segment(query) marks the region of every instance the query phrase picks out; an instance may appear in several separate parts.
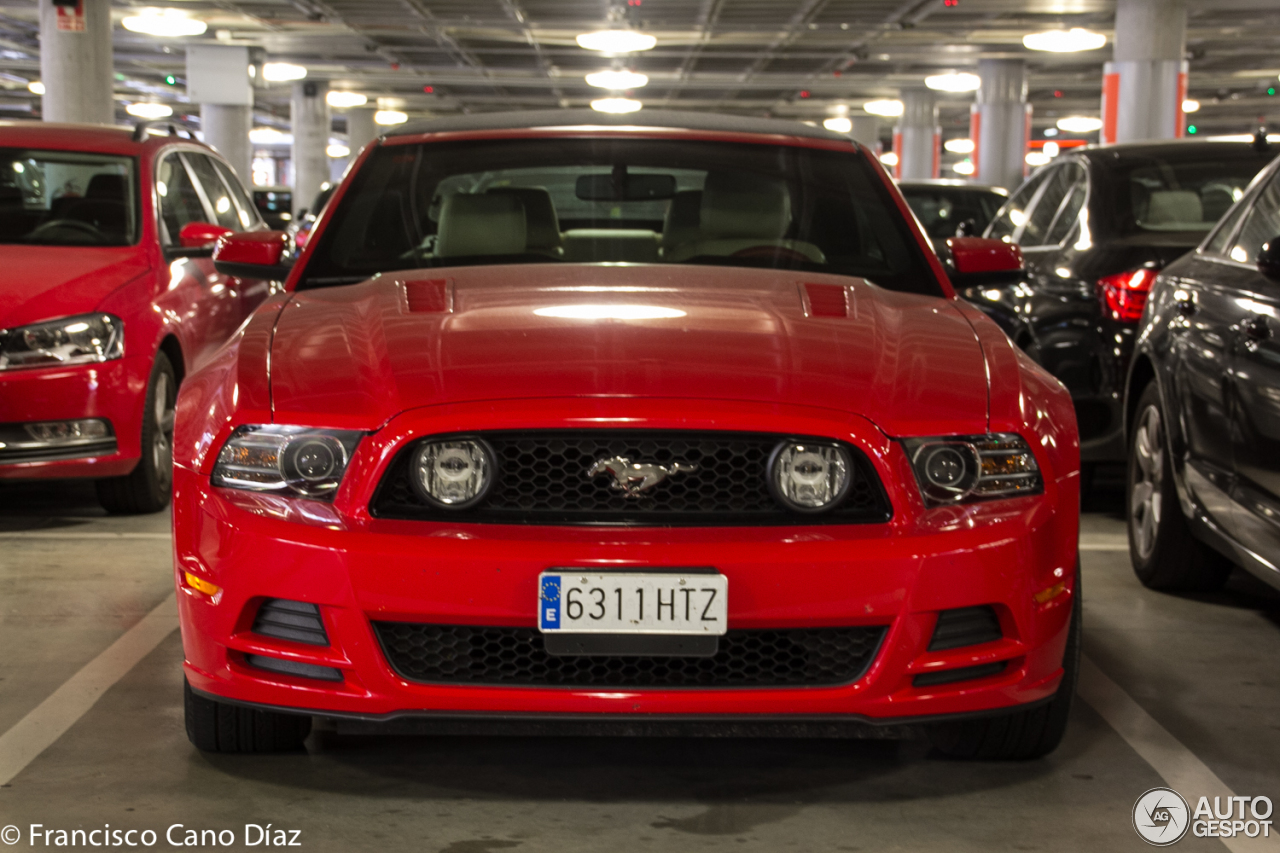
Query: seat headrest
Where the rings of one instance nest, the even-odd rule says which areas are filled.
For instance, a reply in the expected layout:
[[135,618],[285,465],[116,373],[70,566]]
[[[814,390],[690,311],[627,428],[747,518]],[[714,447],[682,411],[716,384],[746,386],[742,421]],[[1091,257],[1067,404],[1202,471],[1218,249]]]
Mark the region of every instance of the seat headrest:
[[435,252],[438,257],[520,254],[526,250],[526,219],[523,205],[514,194],[454,194],[445,198],[441,210]]
[[523,205],[525,214],[527,250],[548,250],[558,248],[563,244],[557,215],[551,195],[546,189],[539,187],[499,187],[487,190],[491,194],[506,194],[516,197]]
[[95,199],[123,201],[125,196],[125,183],[124,176],[115,174],[96,174],[90,180],[84,196],[87,199]]
[[1151,192],[1147,212],[1144,222],[1149,225],[1156,225],[1176,223],[1199,223],[1203,221],[1203,207],[1199,196],[1196,192],[1179,190],[1162,190]]
[[684,190],[676,193],[671,199],[664,221],[662,236],[662,248],[670,248],[698,238],[700,231],[700,214],[703,192],[698,190]]
[[744,173],[726,173],[712,172],[707,174],[700,206],[700,225],[703,238],[781,238],[791,223],[790,198],[786,183]]

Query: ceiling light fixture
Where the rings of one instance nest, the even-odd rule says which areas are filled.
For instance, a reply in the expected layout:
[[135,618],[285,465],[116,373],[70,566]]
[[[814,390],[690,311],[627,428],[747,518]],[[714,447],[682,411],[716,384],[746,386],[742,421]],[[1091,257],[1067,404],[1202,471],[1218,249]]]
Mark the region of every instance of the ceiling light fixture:
[[43,96],[46,91],[44,84],[40,81],[31,81],[27,86],[28,90],[34,94]]
[[627,70],[607,70],[588,74],[585,78],[587,84],[593,87],[614,90],[627,90],[641,88],[647,85],[649,79],[647,75]]
[[1050,157],[1042,152],[1036,151],[1031,151],[1025,155],[1025,162],[1032,167],[1037,167],[1045,165],[1050,161]]
[[925,85],[930,89],[938,91],[953,93],[960,93],[978,91],[982,79],[976,74],[965,72],[948,72],[942,74],[926,76]]
[[132,32],[164,38],[174,38],[200,35],[207,31],[208,25],[203,21],[190,17],[186,11],[172,8],[143,8],[140,14],[128,16],[122,19],[122,26]]
[[1084,134],[1095,132],[1101,129],[1103,125],[1102,119],[1085,116],[1071,116],[1059,119],[1056,123],[1058,129],[1066,132]]
[[330,90],[326,96],[326,101],[331,107],[340,108],[349,108],[363,106],[368,103],[368,97],[363,94],[354,92],[338,90]]
[[966,160],[953,164],[952,169],[955,173],[966,176],[970,176],[974,174],[975,170],[974,164],[970,161]]
[[656,44],[657,37],[631,30],[607,30],[580,34],[576,38],[577,43],[581,48],[612,54],[628,53],[651,50]]
[[151,120],[165,118],[173,115],[173,108],[164,104],[148,102],[140,102],[127,105],[125,109],[128,114],[139,118]]
[[834,132],[846,134],[851,132],[852,128],[852,123],[850,119],[846,117],[833,117],[823,120],[823,128]]
[[253,128],[249,133],[249,138],[251,142],[261,145],[274,144],[292,144],[292,135],[281,131],[275,128],[265,126]]
[[1185,99],[1182,103],[1182,109],[1184,113],[1193,113],[1199,110],[1201,106],[1200,102],[1198,100],[1190,99]]
[[379,110],[375,113],[374,120],[376,124],[383,125],[392,125],[401,124],[407,121],[408,117],[405,112],[396,110]]
[[1042,150],[1045,155],[1051,158],[1058,156],[1060,152],[1060,147],[1058,143],[1054,142],[1046,142],[1043,147]]
[[1030,50],[1063,53],[1086,51],[1100,49],[1106,45],[1107,39],[1106,35],[1079,28],[1073,28],[1065,31],[1052,31],[1029,34],[1023,38],[1023,45]]
[[597,111],[614,114],[622,114],[635,112],[641,109],[643,105],[641,101],[627,98],[616,97],[612,98],[595,99],[590,102],[591,108]]
[[341,144],[329,144],[326,149],[326,153],[328,157],[336,159],[347,157],[351,152],[348,146]]
[[1046,128],[1043,132],[1044,137],[1056,137],[1060,131],[1055,127]]
[[869,114],[886,117],[898,117],[902,115],[904,110],[903,102],[899,100],[887,99],[879,99],[865,102],[862,108]]
[[300,80],[307,76],[307,69],[299,65],[282,62],[268,62],[261,67],[264,80],[271,82],[284,82]]
[[956,138],[944,142],[944,149],[948,152],[956,154],[971,154],[975,149],[975,143],[970,138]]

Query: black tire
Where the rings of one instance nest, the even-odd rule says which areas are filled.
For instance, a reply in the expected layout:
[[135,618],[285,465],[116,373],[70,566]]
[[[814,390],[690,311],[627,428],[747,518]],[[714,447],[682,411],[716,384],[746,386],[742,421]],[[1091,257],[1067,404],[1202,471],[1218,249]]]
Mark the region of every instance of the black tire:
[[1126,486],[1126,515],[1131,562],[1138,579],[1150,589],[1166,591],[1213,591],[1222,587],[1231,572],[1231,562],[1195,538],[1183,513],[1177,494],[1162,408],[1156,382],[1151,382],[1144,389],[1138,402],[1129,443],[1129,456]]
[[184,705],[186,733],[192,744],[202,751],[230,753],[264,753],[294,751],[300,750],[311,729],[311,717],[242,707],[212,700],[196,694],[184,678]]
[[96,490],[99,501],[108,512],[115,514],[141,514],[158,512],[168,505],[172,496],[173,432],[177,383],[173,367],[164,352],[157,352],[144,399],[143,423],[141,437],[142,454],[138,464],[130,474],[96,481]]
[[1027,710],[972,720],[933,725],[928,732],[935,748],[949,757],[968,760],[1032,760],[1048,755],[1058,747],[1065,733],[1078,678],[1081,649],[1082,599],[1079,567],[1077,563],[1073,608],[1063,662],[1064,674],[1057,692],[1049,702]]

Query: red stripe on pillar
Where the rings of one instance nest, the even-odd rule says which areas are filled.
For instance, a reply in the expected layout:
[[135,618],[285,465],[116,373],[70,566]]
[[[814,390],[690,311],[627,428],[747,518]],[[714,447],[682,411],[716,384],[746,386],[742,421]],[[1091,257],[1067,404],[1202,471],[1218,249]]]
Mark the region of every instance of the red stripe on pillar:
[[902,134],[900,130],[895,129],[892,136],[892,143],[893,151],[897,157],[897,161],[893,168],[893,175],[896,180],[901,180],[901,173],[903,156],[902,145]]
[[[1186,124],[1185,113],[1182,105],[1187,96],[1188,78],[1187,70],[1183,70],[1178,74],[1177,91],[1175,138],[1183,138]],[[1184,68],[1188,64],[1184,62]]]
[[1118,72],[1104,73],[1102,108],[1103,126],[1101,138],[1103,143],[1110,144],[1115,143],[1117,135],[1120,77]]
[[974,167],[974,177],[976,180],[978,174],[981,131],[981,114],[980,107],[976,104],[972,104],[970,112],[970,132],[969,137],[974,144],[974,148],[972,154],[970,155],[972,164]]

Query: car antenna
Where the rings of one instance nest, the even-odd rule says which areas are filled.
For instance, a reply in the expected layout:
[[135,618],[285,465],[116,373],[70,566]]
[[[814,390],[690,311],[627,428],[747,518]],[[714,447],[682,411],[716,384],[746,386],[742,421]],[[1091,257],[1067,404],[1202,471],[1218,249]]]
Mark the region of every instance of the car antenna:
[[1266,127],[1264,126],[1258,129],[1253,138],[1252,149],[1259,153],[1266,153],[1270,149]]

